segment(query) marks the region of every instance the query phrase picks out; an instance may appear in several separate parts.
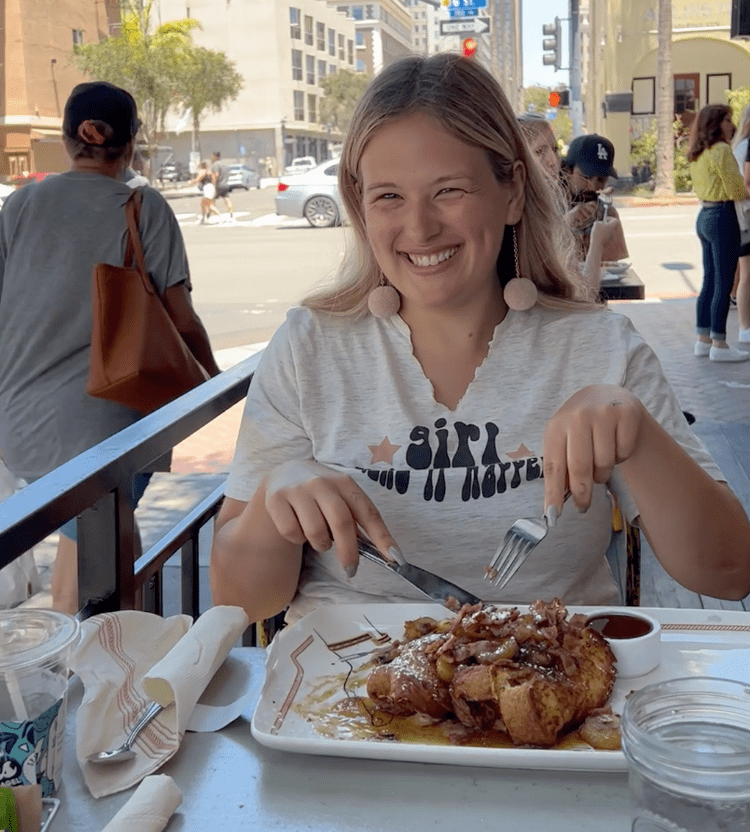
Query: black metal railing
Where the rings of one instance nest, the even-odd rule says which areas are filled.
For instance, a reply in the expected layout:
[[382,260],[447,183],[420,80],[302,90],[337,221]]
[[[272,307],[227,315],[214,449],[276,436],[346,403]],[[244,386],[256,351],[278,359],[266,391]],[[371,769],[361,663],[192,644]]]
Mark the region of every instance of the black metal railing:
[[198,537],[201,527],[211,520],[223,499],[223,483],[144,553],[140,555],[133,510],[122,484],[205,425],[245,397],[260,356],[259,352],[42,477],[0,504],[0,567],[7,565],[73,517],[78,517],[79,599],[82,617],[104,611],[135,608],[139,593],[144,593],[139,608],[162,613],[162,569],[167,560],[180,549],[182,581],[182,611],[197,617],[199,596]]

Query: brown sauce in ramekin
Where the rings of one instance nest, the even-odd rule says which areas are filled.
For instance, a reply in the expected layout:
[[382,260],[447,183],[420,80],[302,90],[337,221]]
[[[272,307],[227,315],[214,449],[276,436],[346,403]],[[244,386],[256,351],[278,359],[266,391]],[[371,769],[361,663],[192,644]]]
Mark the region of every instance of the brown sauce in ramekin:
[[632,615],[612,613],[614,614],[600,614],[589,618],[586,623],[607,638],[623,640],[637,638],[645,635],[652,631],[651,623],[641,618]]

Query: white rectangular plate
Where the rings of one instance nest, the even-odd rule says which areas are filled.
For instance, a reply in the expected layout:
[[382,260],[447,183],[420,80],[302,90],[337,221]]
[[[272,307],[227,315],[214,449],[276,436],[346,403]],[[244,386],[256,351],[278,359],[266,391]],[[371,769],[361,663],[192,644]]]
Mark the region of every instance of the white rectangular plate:
[[[264,686],[251,724],[254,737],[264,745],[298,753],[476,766],[542,769],[625,770],[626,764],[622,752],[581,747],[573,749],[496,748],[332,738],[317,733],[313,725],[294,709],[327,679],[362,665],[384,646],[383,635],[401,639],[405,620],[427,615],[442,619],[449,614],[443,606],[428,604],[394,604],[348,605],[320,608],[277,635],[269,648]],[[662,661],[649,675],[617,681],[610,702],[614,711],[621,714],[625,696],[633,690],[661,680],[690,676],[712,676],[750,683],[750,652],[747,648],[750,620],[746,612],[652,608],[641,608],[662,623]],[[345,698],[343,687],[325,699],[332,704]],[[570,613],[590,611],[593,607],[568,607]]]

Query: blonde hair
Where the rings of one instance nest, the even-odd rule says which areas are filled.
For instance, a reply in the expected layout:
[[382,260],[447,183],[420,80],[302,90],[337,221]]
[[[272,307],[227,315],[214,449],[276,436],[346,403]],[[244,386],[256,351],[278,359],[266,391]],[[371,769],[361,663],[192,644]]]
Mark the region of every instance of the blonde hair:
[[[560,207],[539,165],[533,162],[509,102],[494,78],[478,62],[450,52],[426,57],[413,55],[397,60],[382,70],[369,84],[357,106],[343,146],[338,172],[339,192],[354,232],[354,245],[347,251],[333,287],[326,288],[301,301],[304,306],[337,315],[356,317],[366,314],[368,294],[380,283],[381,272],[368,241],[361,197],[360,161],[369,141],[381,127],[399,118],[416,113],[427,114],[464,143],[486,150],[496,181],[507,184],[512,180],[514,162],[520,159],[526,168],[525,205],[522,218],[516,226],[520,273],[537,284],[540,305],[565,309],[590,309],[594,305],[586,294],[575,257],[573,239]],[[498,277],[504,286],[515,274],[512,238],[514,228],[507,226],[497,265]]]

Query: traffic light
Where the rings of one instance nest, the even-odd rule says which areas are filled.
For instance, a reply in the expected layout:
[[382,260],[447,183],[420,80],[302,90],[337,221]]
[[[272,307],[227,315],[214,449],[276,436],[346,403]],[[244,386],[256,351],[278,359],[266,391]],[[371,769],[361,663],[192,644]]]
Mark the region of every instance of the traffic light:
[[550,92],[549,97],[549,105],[554,108],[561,107],[570,107],[570,93],[569,89],[561,89]]
[[543,24],[543,35],[552,37],[545,37],[543,40],[543,64],[546,66],[554,66],[556,72],[561,68],[561,23],[559,17],[555,17],[555,23]]
[[470,37],[464,39],[462,43],[462,53],[464,57],[472,57],[475,55],[477,48],[477,42],[474,38]]

